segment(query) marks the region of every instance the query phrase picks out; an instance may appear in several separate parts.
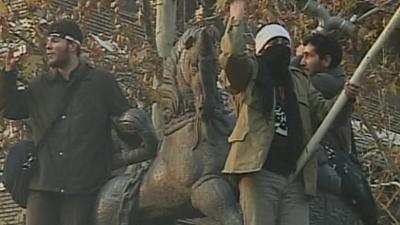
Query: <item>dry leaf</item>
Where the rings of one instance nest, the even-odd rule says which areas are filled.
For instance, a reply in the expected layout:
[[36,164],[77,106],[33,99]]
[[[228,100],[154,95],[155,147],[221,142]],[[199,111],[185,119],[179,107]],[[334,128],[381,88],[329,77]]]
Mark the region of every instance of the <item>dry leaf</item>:
[[42,66],[43,62],[43,57],[40,55],[29,55],[25,57],[27,58],[22,59],[24,60],[23,74],[25,74],[29,76],[33,74],[38,71],[38,69]]
[[7,16],[9,12],[8,13],[8,9],[7,6],[3,0],[0,0],[0,16]]
[[25,2],[26,2],[28,6],[41,6],[42,5],[42,1],[40,0],[25,0]]
[[388,90],[391,94],[396,95],[397,95],[398,91],[399,87],[400,88],[397,84],[396,80],[394,81],[389,83],[389,85],[387,87]]

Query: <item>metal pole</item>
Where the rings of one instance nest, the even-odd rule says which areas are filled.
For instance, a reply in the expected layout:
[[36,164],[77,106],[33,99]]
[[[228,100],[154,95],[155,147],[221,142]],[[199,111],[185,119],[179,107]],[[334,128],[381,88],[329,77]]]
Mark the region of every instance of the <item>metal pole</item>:
[[[177,4],[177,0],[157,0],[156,31],[156,43],[158,54],[164,60],[163,64],[165,63],[165,59],[169,57],[175,41],[176,39]],[[163,124],[164,124],[161,105],[157,102],[152,105],[152,121],[158,137],[160,141],[163,137]],[[153,81],[153,88],[158,89],[162,81],[158,80],[156,76],[154,76]]]
[[158,52],[160,57],[165,58],[169,56],[171,50],[176,39],[176,25],[177,17],[176,19],[177,9],[177,0],[158,0],[157,3],[156,29],[156,43]]
[[[326,117],[317,130],[314,135],[309,141],[298,161],[295,172],[290,178],[292,181],[298,175],[314,152],[316,151],[317,147],[321,140],[325,135],[331,124],[347,102],[348,98],[343,91],[342,91],[339,97]],[[357,85],[360,85],[361,83],[362,76],[372,61],[379,52],[383,46],[388,40],[391,35],[396,28],[396,27],[400,27],[400,7],[399,7],[388,24],[382,32],[376,41],[363,59],[351,78],[350,83]]]

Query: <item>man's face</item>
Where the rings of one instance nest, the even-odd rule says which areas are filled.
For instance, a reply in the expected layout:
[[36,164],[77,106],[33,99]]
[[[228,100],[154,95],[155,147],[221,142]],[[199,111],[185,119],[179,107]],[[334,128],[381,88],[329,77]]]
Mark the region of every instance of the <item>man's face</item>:
[[62,38],[56,37],[48,37],[46,45],[47,63],[48,61],[49,66],[61,68],[67,65],[68,65],[70,58],[70,43],[66,40]]
[[319,72],[323,72],[327,70],[329,66],[331,61],[331,57],[330,56],[326,56],[321,58],[316,52],[314,46],[309,43],[303,48],[303,56],[301,61],[301,65],[312,75]]

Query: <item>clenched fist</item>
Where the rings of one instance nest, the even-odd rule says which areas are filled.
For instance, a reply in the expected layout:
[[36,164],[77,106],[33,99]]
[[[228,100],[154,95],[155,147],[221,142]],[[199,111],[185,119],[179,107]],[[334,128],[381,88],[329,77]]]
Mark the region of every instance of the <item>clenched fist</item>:
[[230,17],[234,17],[236,19],[242,19],[246,14],[246,10],[247,2],[244,0],[233,0],[230,5]]

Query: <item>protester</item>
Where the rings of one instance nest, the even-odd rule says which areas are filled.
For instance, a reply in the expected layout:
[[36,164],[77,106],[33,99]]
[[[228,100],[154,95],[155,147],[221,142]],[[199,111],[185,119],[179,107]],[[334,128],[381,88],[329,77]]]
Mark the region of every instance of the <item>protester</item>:
[[[326,99],[330,99],[338,95],[344,87],[346,80],[345,72],[340,64],[342,60],[342,49],[338,41],[334,38],[324,34],[315,34],[311,35],[303,41],[303,45],[300,65],[309,73],[311,82],[316,89],[321,92]],[[338,150],[348,153],[352,153],[352,141],[351,122],[349,117],[348,122],[343,126],[330,129],[322,142],[332,148]]]
[[[315,124],[321,122],[335,100],[326,100],[312,85],[302,70],[290,66],[292,40],[288,32],[283,26],[276,24],[269,24],[259,30],[254,40],[255,44],[255,53],[250,46],[251,35],[246,25],[246,0],[235,0],[231,3],[229,19],[221,45],[221,52],[220,61],[224,75],[228,82],[227,87],[235,96],[235,102],[237,121],[229,140],[231,148],[227,158],[223,172],[238,175],[238,186],[240,194],[240,202],[243,213],[245,225],[287,225],[291,224],[304,225],[308,224],[309,219],[307,194],[312,195],[316,194],[317,170],[317,160],[315,155],[308,161],[299,177],[291,183],[288,178],[295,170],[298,159],[303,150],[305,145],[315,130]],[[358,93],[358,89],[355,85],[347,84],[345,89],[348,97],[353,100]],[[351,112],[351,104],[347,104],[336,123],[346,121]]]
[[[35,78],[26,89],[17,88],[16,81],[18,75],[17,68],[20,58],[14,57],[12,51],[8,52],[5,58],[5,66],[0,75],[0,99],[3,116],[9,119],[17,120],[31,118],[34,138],[37,143],[46,132],[44,143],[38,151],[38,166],[33,175],[30,185],[30,191],[27,202],[27,225],[86,225],[91,224],[90,220],[97,191],[108,178],[111,172],[112,147],[111,130],[111,117],[118,116],[130,107],[112,75],[106,71],[95,68],[80,59],[81,47],[83,40],[82,32],[75,20],[63,19],[51,24],[48,29],[48,35],[46,47],[46,55],[49,68],[48,72]],[[60,115],[58,111],[62,110],[64,102],[66,106]]]

